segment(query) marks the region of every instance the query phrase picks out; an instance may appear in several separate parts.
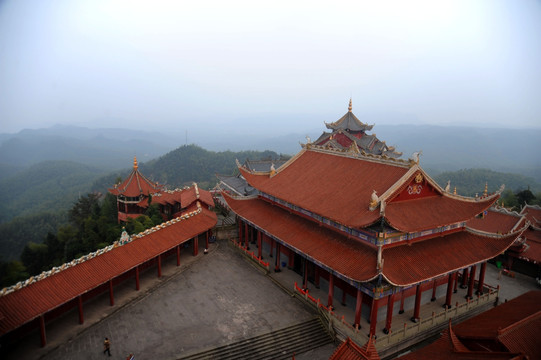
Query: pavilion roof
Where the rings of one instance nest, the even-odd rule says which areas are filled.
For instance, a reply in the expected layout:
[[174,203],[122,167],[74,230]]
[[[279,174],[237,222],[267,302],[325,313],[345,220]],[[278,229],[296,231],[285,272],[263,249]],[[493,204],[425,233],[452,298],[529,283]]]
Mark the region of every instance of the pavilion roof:
[[350,98],[348,111],[346,114],[336,121],[329,124],[325,124],[327,128],[334,130],[362,131],[371,131],[374,125],[370,125],[362,123],[352,112],[352,102]]
[[65,265],[59,269],[28,279],[29,284],[6,294],[0,296],[0,336],[60,306],[155,257],[215,226],[217,218],[215,213],[200,206],[198,210],[187,216],[173,220],[133,237],[131,242],[121,245],[117,244],[88,255]]
[[[499,194],[482,198],[466,198],[447,193],[422,170],[419,165],[411,165],[402,160],[384,160],[377,157],[319,149],[310,149],[306,148],[277,170],[275,176],[268,173],[253,173],[242,167],[238,168],[249,184],[266,194],[351,228],[361,228],[371,225],[384,216],[386,221],[397,230],[405,232],[416,232],[469,220],[489,207],[495,202]],[[432,190],[430,196],[397,201],[396,196],[406,188],[419,173]],[[379,209],[369,209],[369,204],[373,190],[379,195]],[[381,208],[382,201],[386,203],[385,208]]]
[[[377,248],[361,241],[350,239],[345,235],[318,224],[314,221],[306,219],[260,198],[242,199],[235,199],[223,193],[228,205],[235,213],[299,252],[305,254],[315,262],[352,281],[361,282],[369,281],[379,275],[376,268]],[[390,283],[396,286],[408,286],[446,274],[489,259],[505,251],[521,233],[515,233],[505,236],[486,236],[466,231],[459,231],[452,234],[383,249],[384,265],[382,275]]]
[[153,182],[148,179],[141,174],[138,169],[137,159],[134,157],[134,164],[132,172],[130,174],[124,181],[108,190],[114,195],[123,195],[127,197],[136,197],[142,195],[148,196],[150,194],[158,192],[162,190],[162,185]]

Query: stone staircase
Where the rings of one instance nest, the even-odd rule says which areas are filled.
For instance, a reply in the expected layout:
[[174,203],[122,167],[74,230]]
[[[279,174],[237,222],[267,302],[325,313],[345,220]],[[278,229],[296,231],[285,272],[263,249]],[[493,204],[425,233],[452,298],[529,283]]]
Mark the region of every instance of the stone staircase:
[[269,359],[291,359],[294,353],[299,354],[333,342],[333,340],[326,331],[320,319],[316,317],[311,320],[265,334],[226,345],[207,350],[194,354],[179,358],[179,360],[222,359],[220,360],[232,359],[260,360]]

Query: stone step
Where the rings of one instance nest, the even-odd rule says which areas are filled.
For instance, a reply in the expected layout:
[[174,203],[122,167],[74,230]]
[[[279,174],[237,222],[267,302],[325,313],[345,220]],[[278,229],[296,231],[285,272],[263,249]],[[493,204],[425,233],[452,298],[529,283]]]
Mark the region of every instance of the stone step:
[[184,357],[178,359],[183,360],[220,359],[220,360],[235,359],[257,360],[272,359],[290,359],[294,353],[299,354],[330,343],[333,341],[323,326],[319,318],[313,318],[312,320],[251,338],[238,341],[234,343],[221,346]]

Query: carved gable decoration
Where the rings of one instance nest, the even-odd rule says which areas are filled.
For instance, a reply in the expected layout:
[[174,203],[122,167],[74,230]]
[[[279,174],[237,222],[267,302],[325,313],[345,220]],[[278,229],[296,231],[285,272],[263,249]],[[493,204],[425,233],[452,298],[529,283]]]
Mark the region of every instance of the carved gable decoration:
[[434,196],[438,196],[439,192],[436,191],[432,185],[427,182],[425,177],[421,172],[417,172],[413,177],[411,181],[391,200],[393,202],[402,201]]

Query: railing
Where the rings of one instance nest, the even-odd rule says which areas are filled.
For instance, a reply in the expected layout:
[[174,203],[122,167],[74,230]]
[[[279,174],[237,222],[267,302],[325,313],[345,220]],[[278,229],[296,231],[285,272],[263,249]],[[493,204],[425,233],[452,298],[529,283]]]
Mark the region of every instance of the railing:
[[[458,316],[468,312],[473,308],[483,305],[495,300],[499,294],[499,286],[495,288],[488,285],[484,285],[488,292],[482,295],[477,295],[476,299],[466,301],[462,303],[457,302],[454,307],[438,313],[432,312],[432,315],[428,318],[419,319],[418,323],[404,323],[404,327],[399,330],[391,331],[386,335],[378,334],[376,345],[378,347],[385,347],[402,341],[407,338],[413,337],[420,333],[433,327],[447,322],[450,318]],[[304,298],[310,302],[320,311],[324,311],[330,324],[335,319],[341,323],[346,331],[346,335],[355,340],[359,343],[364,344],[369,338],[363,333],[359,332],[359,329],[346,321],[343,316],[339,316],[330,308],[322,304],[319,298],[317,299],[310,295],[308,290],[304,290],[298,286],[296,281],[294,285],[294,290],[301,294]]]
[[234,245],[244,252],[246,255],[250,257],[256,262],[260,265],[267,269],[267,271],[270,271],[269,263],[267,262],[262,261],[262,259],[257,256],[252,252],[248,251],[245,247],[243,247],[241,243],[236,241],[232,238],[230,240],[233,244]]
[[341,316],[335,313],[332,309],[332,307],[329,307],[322,304],[320,298],[316,299],[310,295],[308,289],[304,290],[298,286],[297,281],[294,284],[294,289],[302,295],[305,299],[310,301],[314,305],[318,311],[323,311],[328,315],[328,320],[335,319],[340,322],[346,327],[356,334],[359,332],[359,329],[346,321],[344,315]]

